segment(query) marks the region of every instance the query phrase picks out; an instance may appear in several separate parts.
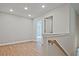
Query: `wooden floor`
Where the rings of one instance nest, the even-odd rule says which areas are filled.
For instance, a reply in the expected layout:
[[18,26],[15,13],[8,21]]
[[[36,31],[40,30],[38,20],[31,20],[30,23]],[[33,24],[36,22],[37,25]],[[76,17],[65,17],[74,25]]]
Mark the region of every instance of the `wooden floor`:
[[41,47],[37,47],[36,44],[38,43],[34,42],[27,42],[23,43],[20,43],[12,45],[0,46],[0,56],[42,56],[43,55],[43,51],[42,51]]

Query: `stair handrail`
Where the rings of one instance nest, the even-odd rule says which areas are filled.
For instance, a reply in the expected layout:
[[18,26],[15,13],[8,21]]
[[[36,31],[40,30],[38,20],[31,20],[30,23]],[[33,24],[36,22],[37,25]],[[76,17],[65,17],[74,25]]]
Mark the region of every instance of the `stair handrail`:
[[66,53],[66,52],[57,41],[58,40],[48,40],[48,43],[51,43],[53,45],[54,44],[58,46],[63,53],[67,56],[69,55]]

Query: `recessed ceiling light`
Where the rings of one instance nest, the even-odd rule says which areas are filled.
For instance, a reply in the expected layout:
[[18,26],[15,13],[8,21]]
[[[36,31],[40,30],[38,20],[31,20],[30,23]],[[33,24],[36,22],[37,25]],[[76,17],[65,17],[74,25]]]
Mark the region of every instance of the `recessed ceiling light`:
[[12,12],[15,10],[11,9],[8,11]]
[[45,5],[40,6],[43,8],[45,8]]
[[30,17],[31,15],[32,14],[27,15]]
[[26,10],[29,8],[25,7],[23,8]]

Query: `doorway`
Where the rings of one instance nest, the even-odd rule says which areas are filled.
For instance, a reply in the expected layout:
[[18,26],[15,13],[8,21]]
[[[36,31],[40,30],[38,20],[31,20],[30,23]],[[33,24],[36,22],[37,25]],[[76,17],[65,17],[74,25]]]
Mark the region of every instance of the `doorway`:
[[42,38],[43,28],[43,24],[42,20],[37,20],[36,23],[36,41],[38,42],[42,42]]

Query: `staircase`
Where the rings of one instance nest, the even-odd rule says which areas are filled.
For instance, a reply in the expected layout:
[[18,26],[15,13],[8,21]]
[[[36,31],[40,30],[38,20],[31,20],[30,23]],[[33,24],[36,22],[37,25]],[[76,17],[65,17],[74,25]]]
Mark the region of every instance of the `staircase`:
[[58,42],[55,40],[48,40],[48,44],[49,42],[48,47],[48,55],[51,56],[68,56],[68,55]]
[[68,33],[66,34],[43,34],[43,41],[44,45],[43,43],[44,48],[44,52],[46,55],[53,56],[74,56],[75,49],[74,46],[74,42],[73,35]]

